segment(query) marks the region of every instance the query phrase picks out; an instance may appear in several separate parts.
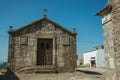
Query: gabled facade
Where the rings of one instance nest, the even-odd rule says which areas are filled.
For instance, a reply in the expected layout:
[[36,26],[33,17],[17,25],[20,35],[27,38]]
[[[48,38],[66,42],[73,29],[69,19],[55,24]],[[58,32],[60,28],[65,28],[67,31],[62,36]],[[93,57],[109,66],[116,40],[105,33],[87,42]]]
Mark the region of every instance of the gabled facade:
[[75,30],[72,32],[68,30],[63,27],[52,21],[46,17],[44,17],[40,19],[33,22],[18,29],[14,30],[12,29],[12,25],[10,28],[8,32],[9,34],[9,43],[8,62],[8,68],[13,72],[30,72],[28,71],[37,72],[44,72],[46,69],[46,71],[65,72],[71,72],[75,70],[76,66],[76,61],[77,57],[76,50],[76,34]]

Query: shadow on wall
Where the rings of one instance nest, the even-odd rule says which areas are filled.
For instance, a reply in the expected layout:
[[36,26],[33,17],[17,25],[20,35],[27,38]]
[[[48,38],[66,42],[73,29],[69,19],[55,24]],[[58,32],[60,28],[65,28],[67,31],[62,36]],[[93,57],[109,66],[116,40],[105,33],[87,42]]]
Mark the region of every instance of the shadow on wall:
[[21,80],[15,75],[17,74],[15,74],[8,68],[7,67],[8,73],[4,74],[0,74],[0,80]]

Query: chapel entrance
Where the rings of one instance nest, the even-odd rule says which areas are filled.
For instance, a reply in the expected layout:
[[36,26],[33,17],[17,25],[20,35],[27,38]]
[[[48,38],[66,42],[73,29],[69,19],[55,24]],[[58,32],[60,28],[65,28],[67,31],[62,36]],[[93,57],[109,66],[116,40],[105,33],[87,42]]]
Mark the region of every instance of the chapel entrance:
[[53,39],[49,39],[39,38],[37,41],[37,65],[52,65],[52,60],[53,56],[52,58],[53,52]]

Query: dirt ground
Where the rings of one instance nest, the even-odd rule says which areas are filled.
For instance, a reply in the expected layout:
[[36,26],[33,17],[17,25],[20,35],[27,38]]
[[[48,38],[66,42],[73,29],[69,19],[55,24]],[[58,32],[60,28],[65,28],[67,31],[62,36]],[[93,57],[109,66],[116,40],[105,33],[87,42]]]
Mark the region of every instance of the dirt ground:
[[30,74],[23,74],[9,75],[2,75],[0,72],[0,80],[105,80],[105,75],[104,77],[105,73],[104,74],[105,70],[103,69],[89,68],[80,68],[75,71],[77,72],[71,73],[60,73],[56,74],[54,73],[44,74],[46,73],[42,74],[34,74],[36,73]]

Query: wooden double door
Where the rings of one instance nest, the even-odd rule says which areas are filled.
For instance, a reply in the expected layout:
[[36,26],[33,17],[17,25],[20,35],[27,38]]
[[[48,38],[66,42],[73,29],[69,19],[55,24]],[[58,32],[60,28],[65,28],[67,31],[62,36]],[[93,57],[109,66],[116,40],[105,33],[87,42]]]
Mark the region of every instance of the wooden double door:
[[52,60],[53,56],[52,58],[53,54],[53,39],[49,39],[39,38],[37,41],[37,65],[52,65],[52,64],[53,58]]

